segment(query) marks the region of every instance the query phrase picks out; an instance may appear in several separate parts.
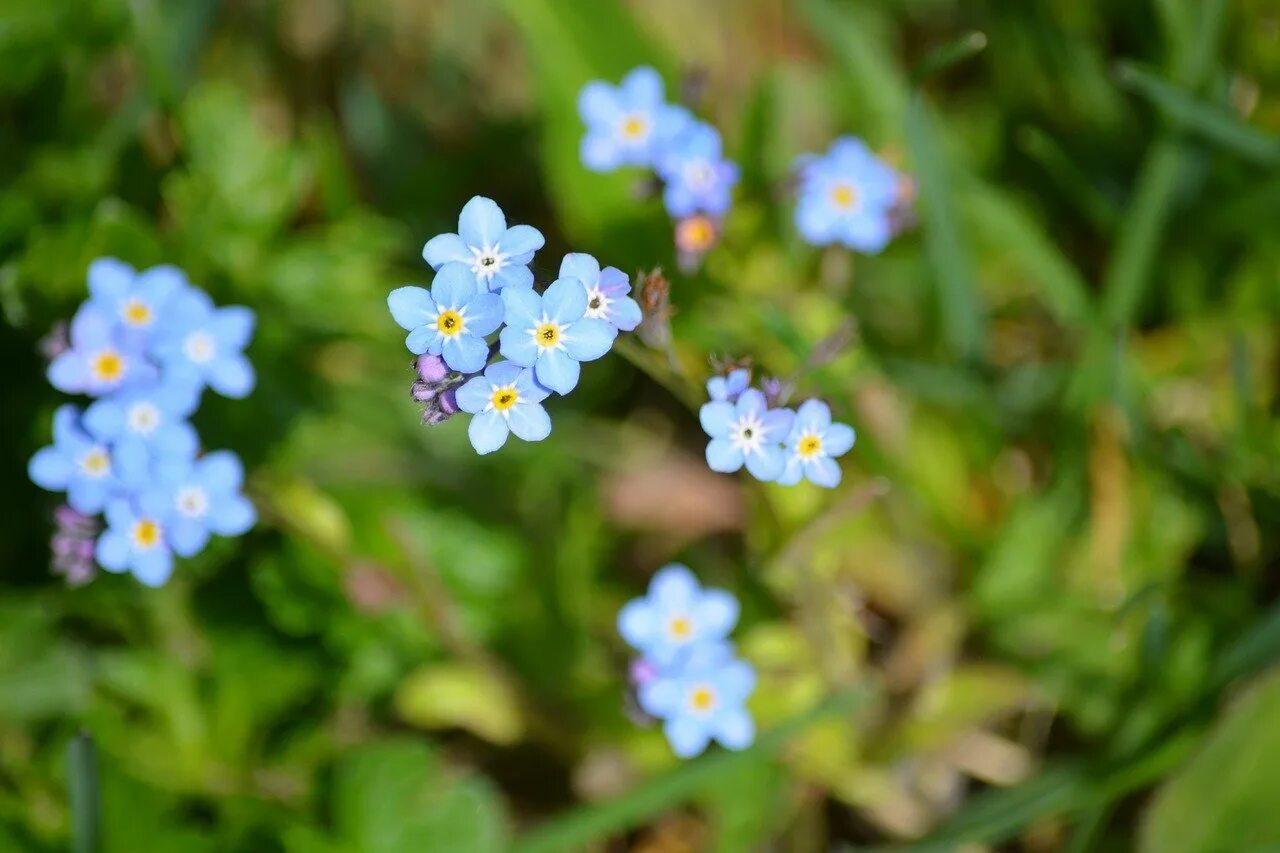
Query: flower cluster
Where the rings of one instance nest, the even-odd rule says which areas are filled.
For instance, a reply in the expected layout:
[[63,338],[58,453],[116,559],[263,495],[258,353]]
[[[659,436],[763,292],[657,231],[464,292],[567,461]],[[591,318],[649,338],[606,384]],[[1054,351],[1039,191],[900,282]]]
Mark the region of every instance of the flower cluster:
[[[116,258],[102,258],[91,263],[88,274],[89,297],[71,321],[69,339],[55,346],[47,376],[57,390],[94,398],[85,410],[69,404],[55,411],[52,445],[39,450],[29,463],[29,478],[44,489],[65,492],[68,505],[57,512],[58,531],[53,540],[54,568],[73,582],[83,582],[92,576],[92,558],[108,572],[130,572],[145,585],[160,586],[170,577],[174,554],[189,558],[203,549],[211,535],[239,536],[257,521],[253,505],[241,495],[243,472],[237,455],[225,450],[198,456],[200,439],[188,419],[195,411],[206,386],[227,397],[242,398],[252,390],[256,374],[243,352],[252,335],[255,319],[250,309],[236,306],[219,308],[176,267],[161,266],[139,272]],[[105,514],[106,528],[99,534],[95,516]]]
[[713,245],[719,232],[719,222],[730,207],[732,189],[739,179],[739,166],[724,158],[721,136],[715,128],[694,118],[686,108],[665,102],[663,80],[653,68],[641,67],[632,70],[617,87],[601,81],[588,82],[579,94],[578,109],[587,129],[581,144],[580,156],[586,168],[605,173],[626,165],[652,168],[663,185],[663,202],[669,214],[676,220],[676,240],[682,256],[693,261]]
[[616,267],[601,268],[595,257],[575,252],[562,259],[558,277],[540,292],[528,264],[545,242],[541,233],[527,224],[508,227],[502,210],[492,200],[477,196],[468,201],[460,213],[458,233],[435,236],[425,246],[422,255],[435,272],[431,287],[405,286],[390,292],[387,302],[393,319],[408,332],[405,345],[417,356],[411,396],[424,406],[423,422],[437,424],[461,410],[473,416],[467,433],[475,450],[483,455],[501,448],[511,433],[526,441],[540,441],[551,432],[551,421],[541,403],[553,392],[565,396],[577,386],[582,362],[596,360],[608,352],[620,331],[632,331],[641,321],[640,307],[630,296],[630,279]]
[[706,448],[706,459],[711,470],[730,474],[744,467],[758,480],[794,486],[804,479],[828,488],[838,486],[842,470],[834,460],[849,451],[855,442],[855,432],[850,426],[832,421],[828,405],[816,399],[807,400],[795,410],[770,404],[781,396],[781,383],[774,381],[765,384],[769,393],[750,387],[750,371],[739,367],[725,376],[715,376],[706,383],[710,400],[700,408],[699,417],[704,430],[711,439]]
[[859,138],[845,136],[836,140],[824,155],[804,155],[797,160],[796,167],[799,184],[795,219],[797,228],[807,242],[821,247],[835,243],[869,254],[879,253],[907,223],[915,183],[877,157]]
[[673,563],[655,573],[646,596],[630,601],[618,614],[617,627],[624,640],[643,655],[631,668],[640,707],[649,715],[662,720],[665,735],[677,755],[685,759],[702,753],[712,739],[731,749],[743,749],[754,741],[754,723],[744,704],[755,687],[755,672],[751,666],[737,657],[728,637],[738,619],[738,601],[727,591],[702,588],[688,567]]

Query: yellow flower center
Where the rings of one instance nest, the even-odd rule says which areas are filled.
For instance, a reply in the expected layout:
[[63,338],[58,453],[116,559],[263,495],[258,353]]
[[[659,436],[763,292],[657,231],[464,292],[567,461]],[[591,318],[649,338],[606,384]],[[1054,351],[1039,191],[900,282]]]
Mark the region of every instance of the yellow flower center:
[[491,402],[494,409],[500,411],[505,411],[510,409],[518,402],[519,394],[513,386],[505,386],[507,387],[495,388],[492,394]]
[[672,638],[679,640],[686,640],[693,634],[693,626],[691,620],[685,616],[681,615],[671,618],[669,625],[669,632]]
[[102,382],[111,382],[118,381],[123,375],[125,367],[125,360],[116,350],[108,349],[97,353],[91,360],[91,369],[96,379]]
[[681,251],[693,253],[700,253],[705,251],[714,244],[716,237],[716,231],[714,223],[709,217],[699,215],[690,217],[680,221],[677,225],[676,232],[676,240],[677,246]]
[[535,342],[540,346],[544,348],[549,348],[554,347],[559,343],[561,336],[561,331],[559,325],[555,323],[548,322],[538,326],[535,332]]
[[451,309],[441,312],[437,319],[437,327],[440,333],[446,336],[453,336],[463,331],[465,325],[462,316],[456,311]]
[[160,542],[162,530],[157,522],[147,517],[136,521],[133,527],[132,538],[135,546],[141,549],[148,549],[156,546]]
[[838,208],[846,210],[854,206],[858,197],[857,189],[852,185],[847,183],[839,183],[832,188],[830,194],[833,204]]
[[716,697],[714,691],[708,685],[698,685],[691,690],[689,696],[689,703],[691,708],[695,711],[704,713],[712,710],[716,703]]
[[125,322],[134,326],[144,326],[149,324],[152,318],[152,312],[150,307],[145,303],[136,299],[130,299],[125,305],[122,312]]
[[822,448],[822,440],[819,436],[810,434],[802,437],[797,446],[797,451],[798,455],[805,458],[809,458],[818,454]]
[[629,115],[623,122],[621,128],[622,135],[628,139],[635,140],[643,137],[648,132],[648,121],[641,115]]
[[96,448],[91,450],[82,457],[80,463],[82,469],[85,474],[92,477],[98,477],[106,475],[110,470],[110,460],[105,451]]

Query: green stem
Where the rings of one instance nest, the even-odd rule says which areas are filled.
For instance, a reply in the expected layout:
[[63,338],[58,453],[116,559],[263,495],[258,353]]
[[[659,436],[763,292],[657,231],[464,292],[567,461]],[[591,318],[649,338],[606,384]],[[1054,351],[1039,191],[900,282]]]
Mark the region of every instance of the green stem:
[[100,848],[100,823],[98,765],[96,748],[90,734],[82,732],[73,737],[68,746],[68,782],[70,806],[72,818],[72,853],[96,853]]

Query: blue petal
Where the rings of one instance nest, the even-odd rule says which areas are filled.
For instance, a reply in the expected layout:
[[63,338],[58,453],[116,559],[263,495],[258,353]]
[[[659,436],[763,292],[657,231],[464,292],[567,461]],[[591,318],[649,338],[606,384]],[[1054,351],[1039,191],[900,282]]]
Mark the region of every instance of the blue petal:
[[522,255],[535,252],[545,244],[545,239],[541,232],[531,226],[522,224],[509,227],[500,239],[498,246],[499,250],[508,255]]
[[435,275],[431,290],[431,297],[440,310],[449,309],[456,310],[463,306],[480,290],[474,274],[468,267],[458,263],[449,263],[440,268]]
[[538,349],[528,328],[523,328],[508,324],[500,333],[500,351],[501,355],[517,365],[528,367],[532,367],[538,359]]
[[510,409],[509,427],[516,436],[526,441],[532,442],[543,440],[551,433],[552,424],[548,414],[541,404],[521,402]]
[[501,296],[505,310],[505,321],[509,327],[532,330],[540,321],[543,311],[543,305],[542,298],[531,290],[516,288],[506,288],[502,290]]
[[567,329],[563,339],[565,349],[572,358],[579,361],[590,361],[601,357],[608,352],[617,336],[617,330],[605,320],[585,318],[572,323]]
[[236,354],[231,356],[216,359],[210,367],[208,375],[209,386],[224,396],[235,399],[245,398],[252,390],[256,380],[254,369],[248,359],[242,355]]
[[460,236],[452,233],[447,233],[435,236],[425,244],[422,251],[423,259],[434,269],[438,269],[445,264],[452,262],[456,262],[468,264],[472,262],[473,255]]
[[506,421],[500,414],[493,410],[473,416],[468,428],[468,435],[474,449],[482,455],[496,451],[505,444],[509,431]]
[[726,401],[714,400],[703,405],[699,411],[699,420],[706,434],[714,438],[727,435],[730,424],[737,416],[735,407]]
[[134,268],[121,260],[111,257],[102,257],[91,262],[88,269],[88,290],[94,299],[114,303],[125,297],[132,286],[136,275]]
[[740,707],[723,711],[715,716],[713,724],[713,733],[717,741],[724,746],[733,750],[741,750],[751,745],[755,736],[755,726],[750,714]]
[[112,528],[102,533],[98,539],[95,548],[95,560],[105,569],[112,572],[121,572],[125,570],[128,562],[130,550],[129,542],[125,533]]
[[784,469],[775,482],[781,485],[790,486],[798,484],[804,478],[804,468],[803,459],[793,454],[789,454],[786,458]]
[[29,462],[28,473],[32,482],[44,489],[52,491],[61,491],[67,488],[75,469],[73,463],[62,453],[53,447],[45,447],[38,451]]
[[455,398],[460,409],[465,412],[473,414],[482,411],[491,400],[493,383],[487,378],[488,370],[485,376],[473,377],[457,389]]
[[548,389],[538,384],[532,370],[522,369],[515,380],[517,390],[523,400],[530,402],[539,403],[545,400],[551,394]]
[[659,629],[657,618],[653,608],[645,598],[629,601],[620,611],[617,618],[617,628],[619,633],[628,644],[640,651],[644,652]]
[[735,409],[740,416],[756,412],[762,418],[767,410],[767,402],[762,392],[753,388],[747,388],[738,398]]
[[740,469],[744,461],[742,452],[728,440],[723,438],[716,438],[708,443],[706,450],[706,459],[709,467],[714,471],[725,473],[731,473]]
[[562,395],[568,394],[577,385],[581,371],[580,364],[561,350],[545,350],[537,359],[535,366],[535,377],[542,385]]
[[460,213],[459,222],[459,235],[468,246],[482,249],[494,246],[507,229],[506,220],[500,207],[493,200],[480,196],[475,196],[467,202]]
[[618,93],[616,88],[601,81],[591,81],[585,85],[579,93],[577,104],[580,117],[589,125],[613,125],[622,113],[618,104]]
[[442,337],[435,325],[423,325],[409,332],[405,340],[406,349],[417,355],[427,353],[438,355],[441,349]]
[[125,428],[125,410],[123,405],[113,399],[103,399],[91,404],[85,412],[83,420],[84,426],[92,435],[101,440],[108,441],[112,440],[121,434]]
[[887,215],[876,215],[869,212],[845,219],[840,235],[841,240],[845,245],[868,254],[877,254],[886,247],[892,236],[891,227]]
[[621,92],[629,107],[656,107],[664,102],[664,85],[661,77],[654,68],[646,66],[636,68],[627,74],[621,82]]
[[664,189],[663,196],[664,207],[672,217],[681,218],[691,215],[699,210],[699,199],[686,186],[683,182],[678,180],[667,183]]
[[580,158],[583,164],[589,169],[596,172],[609,172],[618,168],[624,161],[623,152],[612,132],[592,132],[583,138],[580,147]]
[[675,754],[682,758],[692,758],[703,752],[708,744],[710,739],[709,734],[701,724],[686,716],[676,716],[667,720],[664,725],[664,732]]
[[649,599],[665,612],[678,611],[686,611],[693,607],[701,592],[700,584],[688,567],[678,563],[671,563],[661,568],[652,578],[648,592]]
[[699,632],[700,639],[706,637],[721,639],[726,638],[738,620],[739,613],[739,603],[729,592],[721,590],[706,590],[695,607],[692,616]]
[[505,266],[493,275],[487,286],[489,290],[495,292],[510,289],[516,289],[531,290],[534,282],[533,272],[525,265],[513,262]]
[[571,323],[583,317],[587,307],[588,299],[585,286],[577,278],[558,278],[548,287],[543,296],[542,308],[551,319],[563,324]]
[[217,310],[208,323],[208,330],[223,348],[239,351],[244,349],[251,340],[256,321],[255,313],[249,308],[242,306],[227,306]]
[[791,432],[795,414],[792,410],[784,408],[770,410],[765,413],[762,420],[762,427],[769,440],[780,442],[784,441]]
[[76,406],[69,404],[64,404],[55,409],[52,432],[55,444],[60,446],[70,442],[81,442],[85,441],[83,431],[79,428],[80,412]]
[[233,451],[222,450],[209,453],[199,460],[197,471],[198,483],[211,495],[223,495],[238,492],[243,483],[244,475],[243,466],[239,458]]
[[754,669],[747,663],[739,659],[733,659],[726,663],[722,663],[717,667],[716,686],[721,698],[726,704],[735,705],[742,703],[754,690],[756,683],[756,675]]
[[806,430],[821,434],[831,422],[830,411],[827,405],[820,400],[811,399],[806,401],[796,410],[796,418],[794,429],[799,430]]
[[522,378],[529,376],[526,368],[510,362],[498,361],[488,367],[485,371],[485,376],[493,385],[501,387],[515,385],[520,392],[524,394]]
[[158,455],[169,456],[188,457],[193,456],[198,449],[199,443],[198,435],[191,424],[181,421],[161,426],[152,437],[152,442]]
[[112,459],[117,475],[122,482],[131,487],[139,487],[147,483],[151,478],[151,457],[144,442],[137,437],[130,435],[119,441],[113,449]]
[[166,537],[174,551],[180,556],[189,558],[200,552],[208,542],[209,536],[209,531],[204,525],[191,519],[180,519],[170,523],[166,533]]
[[830,216],[824,205],[802,197],[797,205],[795,215],[796,227],[806,241],[815,246],[824,246],[834,242],[836,230],[834,217]]
[[505,314],[505,307],[500,296],[494,293],[479,293],[466,304],[465,321],[467,331],[480,337],[488,335],[497,329],[503,322]]
[[637,302],[632,298],[624,296],[622,297],[614,297],[609,307],[609,321],[618,329],[622,331],[633,331],[643,319],[641,310]]
[[448,367],[462,373],[478,373],[484,369],[489,353],[488,346],[483,339],[468,333],[463,333],[450,338],[445,338],[440,352]]
[[82,478],[72,478],[69,482],[67,488],[67,503],[74,509],[82,514],[93,515],[102,511],[110,497],[110,481],[106,478],[98,480],[93,480]]
[[785,454],[780,446],[766,446],[757,451],[746,455],[746,466],[749,472],[758,480],[765,482],[775,481],[783,472],[785,468]]
[[559,278],[576,278],[589,288],[596,284],[600,278],[601,268],[596,258],[587,253],[571,253],[564,256],[559,271]]
[[109,316],[85,304],[73,318],[70,333],[72,343],[75,348],[95,349],[111,342],[113,321]]
[[208,519],[209,529],[220,535],[229,537],[243,535],[256,523],[257,517],[256,510],[249,499],[236,495],[214,502],[210,508]]
[[80,393],[86,386],[89,378],[87,366],[83,356],[75,350],[69,350],[60,354],[51,362],[47,372],[47,377],[51,385],[56,389],[65,393]]
[[663,718],[669,717],[679,712],[684,696],[681,684],[677,679],[659,677],[641,687],[638,694],[639,703],[646,712],[656,717]]
[[827,457],[816,457],[805,461],[804,466],[806,477],[815,484],[828,488],[834,488],[840,483],[842,475],[839,465],[833,460]]
[[173,566],[172,553],[165,547],[155,547],[145,552],[135,552],[132,561],[132,573],[143,584],[150,587],[159,587],[165,584],[171,575]]
[[832,423],[827,429],[823,437],[823,449],[828,456],[835,457],[841,456],[853,447],[856,437],[854,429],[847,425],[840,423]]

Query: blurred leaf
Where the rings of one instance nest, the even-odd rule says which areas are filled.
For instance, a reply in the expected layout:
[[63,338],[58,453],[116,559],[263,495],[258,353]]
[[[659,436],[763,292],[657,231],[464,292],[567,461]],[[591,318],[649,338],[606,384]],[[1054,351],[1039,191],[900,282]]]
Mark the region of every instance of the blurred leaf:
[[426,666],[410,674],[396,691],[395,702],[398,713],[409,722],[427,728],[462,728],[496,744],[507,745],[519,740],[524,730],[517,700],[505,683],[492,674],[466,664],[444,663]]

